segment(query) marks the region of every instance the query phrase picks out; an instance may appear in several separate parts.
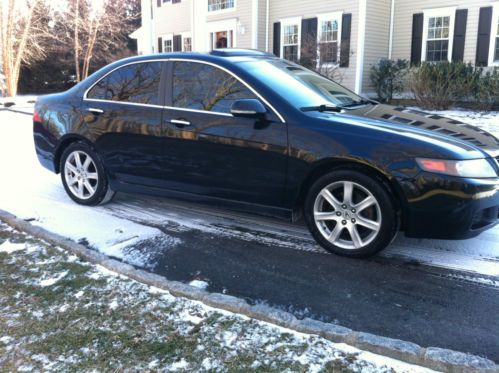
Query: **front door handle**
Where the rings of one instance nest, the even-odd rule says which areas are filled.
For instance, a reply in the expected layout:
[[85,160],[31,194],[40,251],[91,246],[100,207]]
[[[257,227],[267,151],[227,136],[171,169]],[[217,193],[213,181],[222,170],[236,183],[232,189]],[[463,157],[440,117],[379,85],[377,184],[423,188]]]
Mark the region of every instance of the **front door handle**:
[[170,123],[174,124],[178,126],[188,126],[192,124],[188,121],[180,119],[172,119],[171,118]]
[[96,114],[103,114],[104,112],[104,110],[96,108],[87,108],[86,110],[89,112]]

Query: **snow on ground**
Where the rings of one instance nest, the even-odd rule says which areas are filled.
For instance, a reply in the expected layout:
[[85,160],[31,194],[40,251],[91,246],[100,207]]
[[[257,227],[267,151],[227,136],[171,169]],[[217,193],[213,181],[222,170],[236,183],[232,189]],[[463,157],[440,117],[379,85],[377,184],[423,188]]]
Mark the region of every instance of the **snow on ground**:
[[[427,369],[360,350],[344,344],[337,344],[313,335],[307,335],[225,311],[221,311],[197,302],[175,297],[166,291],[150,287],[77,259],[65,251],[7,228],[4,224],[0,224],[0,245],[7,240],[25,246],[26,250],[0,253],[0,273],[2,273],[0,291],[0,370],[13,371],[140,371],[151,370],[161,372],[188,371],[259,371],[356,372],[432,372]],[[56,280],[42,284],[40,278]]]

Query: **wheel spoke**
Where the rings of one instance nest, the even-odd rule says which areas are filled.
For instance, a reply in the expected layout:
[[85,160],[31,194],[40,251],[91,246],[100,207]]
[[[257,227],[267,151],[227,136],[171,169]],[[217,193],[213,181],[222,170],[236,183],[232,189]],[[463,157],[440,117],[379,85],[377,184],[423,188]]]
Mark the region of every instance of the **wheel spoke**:
[[93,195],[95,192],[95,190],[93,186],[86,180],[85,180],[83,184],[84,184],[84,186],[87,190],[90,195]]
[[360,248],[364,245],[363,244],[362,240],[359,234],[355,225],[353,225],[349,228],[349,232],[353,243],[355,248]]
[[72,186],[78,182],[77,178],[71,176],[67,176],[66,179],[68,186]]
[[66,169],[67,169],[73,173],[74,174],[76,174],[77,173],[77,169],[68,161],[66,161],[65,165]]
[[95,171],[94,173],[87,173],[87,179],[91,179],[96,180],[98,179],[98,175]]
[[354,207],[357,211],[359,213],[363,210],[375,204],[376,203],[375,199],[371,196],[367,196],[366,198],[354,206]]
[[321,196],[337,211],[341,210],[341,204],[333,195],[329,190],[325,189],[324,188],[321,192]]
[[331,232],[329,236],[328,238],[327,236],[327,240],[333,243],[338,239],[341,233],[344,228],[345,227],[339,224],[341,223],[337,223],[335,227]]
[[353,204],[352,203],[353,189],[353,183],[348,181],[344,182],[344,194],[343,203],[349,205]]
[[82,168],[81,157],[80,159],[80,154],[79,152],[75,152],[74,155],[75,163],[77,168],[80,169]]
[[83,170],[87,171],[88,169],[88,168],[92,162],[92,159],[87,155],[84,163],[83,164]]
[[83,198],[84,196],[83,183],[80,179],[78,182],[77,190],[77,194],[79,198]]
[[337,218],[336,214],[333,212],[315,212],[314,214],[315,220],[319,221],[328,220],[336,220]]
[[357,219],[356,223],[359,225],[361,225],[369,229],[374,231],[378,231],[380,227],[380,224],[377,222],[373,220],[367,219],[368,218],[358,216]]

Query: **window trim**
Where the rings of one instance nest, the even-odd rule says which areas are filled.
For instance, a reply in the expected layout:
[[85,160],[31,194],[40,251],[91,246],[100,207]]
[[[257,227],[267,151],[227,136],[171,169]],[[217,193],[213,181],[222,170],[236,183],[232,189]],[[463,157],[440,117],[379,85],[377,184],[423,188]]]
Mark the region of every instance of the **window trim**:
[[231,75],[238,80],[257,96],[261,101],[271,109],[281,122],[285,124],[286,122],[283,116],[275,108],[272,104],[268,101],[248,83],[237,75],[224,67],[211,62],[193,59],[179,58],[160,58],[156,59],[134,61],[118,66],[112,69],[87,88],[84,93],[82,99],[83,101],[111,103],[118,104],[136,106],[159,108],[174,110],[178,110],[202,113],[216,115],[229,116],[233,117],[233,115],[229,113],[221,113],[202,110],[181,108],[163,105],[158,105],[134,103],[108,100],[87,98],[87,95],[90,90],[102,80],[115,71],[120,68],[135,64],[154,62],[195,62],[210,65],[220,69]]
[[221,9],[217,10],[210,10],[209,0],[208,2],[207,0],[207,5],[208,9],[207,10],[207,14],[208,16],[212,15],[216,15],[221,14],[233,12],[236,10],[237,6],[237,0],[233,0],[234,6],[230,8]]
[[[173,37],[174,35],[170,33],[171,34],[165,34],[161,35],[162,49],[162,53],[171,53],[174,51],[173,44]],[[171,43],[171,50],[170,52],[166,52],[165,43],[165,41],[170,41]]]
[[231,18],[229,19],[225,19],[217,21],[211,21],[207,22],[206,33],[207,31],[207,40],[208,50],[211,51],[215,48],[214,41],[211,37],[211,33],[222,32],[226,32],[229,34],[232,30],[231,48],[237,48],[237,26],[238,18]]
[[298,25],[298,32],[297,55],[297,60],[299,61],[301,57],[301,48],[302,26],[302,17],[302,16],[282,19],[280,21],[281,28],[280,33],[280,58],[284,58],[284,26],[291,26]]
[[324,63],[323,67],[324,66],[329,67],[339,66],[341,59],[341,39],[342,25],[343,11],[336,11],[338,12],[325,13],[317,15],[317,67],[321,66],[320,65],[320,46],[321,22],[326,21],[337,21],[338,26],[337,37],[338,50],[337,57],[337,62],[332,62]]
[[[427,9],[423,10],[424,15],[423,24],[423,33],[421,55],[421,60],[422,62],[426,61],[427,50],[428,34],[429,22],[429,18],[434,17],[449,17],[449,33],[448,42],[447,59],[450,63],[452,61],[453,41],[454,37],[455,17],[457,6],[440,8]],[[438,61],[429,61],[432,62],[440,62]]]
[[[499,2],[495,2],[491,4],[493,8],[492,17],[489,51],[488,66],[499,66],[499,60],[494,61],[494,57],[496,44],[496,39],[499,38],[498,30],[499,18]],[[492,35],[494,31],[495,35]]]
[[193,50],[193,42],[192,33],[190,32],[184,32],[182,33],[181,34],[181,38],[182,42],[181,49],[182,52],[186,52],[184,48],[184,39],[186,38],[190,38],[191,40],[191,53]]

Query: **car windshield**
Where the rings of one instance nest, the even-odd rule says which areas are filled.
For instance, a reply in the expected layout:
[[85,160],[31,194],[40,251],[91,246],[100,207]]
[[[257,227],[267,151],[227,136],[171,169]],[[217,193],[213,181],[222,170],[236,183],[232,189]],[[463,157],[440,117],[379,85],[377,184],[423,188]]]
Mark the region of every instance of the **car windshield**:
[[279,59],[263,59],[261,60],[244,61],[245,70],[267,85],[272,90],[288,101],[295,107],[301,109],[334,107],[350,107],[360,105],[366,103],[364,99],[346,88],[319,74],[294,63]]

